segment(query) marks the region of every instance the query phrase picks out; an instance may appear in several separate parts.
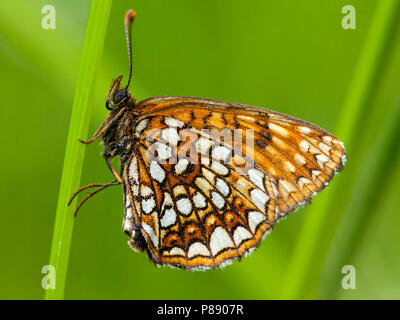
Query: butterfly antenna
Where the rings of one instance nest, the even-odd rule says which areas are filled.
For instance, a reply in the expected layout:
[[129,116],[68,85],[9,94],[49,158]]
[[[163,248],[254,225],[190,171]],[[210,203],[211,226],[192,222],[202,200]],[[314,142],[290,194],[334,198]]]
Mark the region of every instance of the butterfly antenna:
[[130,71],[127,86],[126,84],[125,90],[127,90],[129,86],[132,76],[132,47],[131,32],[131,28],[133,21],[136,16],[136,12],[135,11],[131,9],[132,10],[127,11],[125,15],[125,33],[127,45],[128,54],[129,62],[129,69]]

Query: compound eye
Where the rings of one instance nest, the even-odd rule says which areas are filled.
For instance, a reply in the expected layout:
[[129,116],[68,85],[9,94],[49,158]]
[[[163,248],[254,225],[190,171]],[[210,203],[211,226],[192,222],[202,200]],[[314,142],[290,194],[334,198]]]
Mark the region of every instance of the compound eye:
[[110,105],[109,101],[106,101],[105,104],[106,109],[110,110],[111,112],[112,108],[110,106]]
[[113,100],[115,104],[117,104],[128,97],[128,92],[124,89],[116,93]]

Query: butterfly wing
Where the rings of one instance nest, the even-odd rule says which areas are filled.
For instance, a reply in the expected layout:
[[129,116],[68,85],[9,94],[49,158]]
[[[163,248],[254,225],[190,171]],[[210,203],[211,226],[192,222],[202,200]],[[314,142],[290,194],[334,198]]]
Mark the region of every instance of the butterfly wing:
[[[123,169],[126,209],[123,228],[134,238],[141,234],[145,240],[150,258],[158,265],[166,264],[188,269],[213,268],[240,257],[257,247],[264,235],[271,231],[275,222],[299,206],[307,203],[314,194],[321,190],[343,165],[345,154],[343,146],[332,134],[310,123],[272,111],[250,106],[226,103],[208,99],[184,97],[158,97],[142,101],[136,106],[139,113],[134,130],[137,138],[133,153]],[[130,240],[133,245],[141,242]]]
[[[311,196],[324,188],[335,174],[343,168],[346,156],[343,144],[333,135],[327,131],[311,123],[267,109],[246,105],[229,103],[208,99],[185,97],[155,97],[140,102],[137,110],[145,116],[158,114],[167,117],[172,117],[186,125],[199,130],[226,128],[230,130],[241,130],[243,134],[243,143],[244,153],[253,155],[254,161],[272,181],[273,190],[279,200],[278,206],[279,216],[283,216],[310,199]],[[250,147],[248,141],[253,142]]]

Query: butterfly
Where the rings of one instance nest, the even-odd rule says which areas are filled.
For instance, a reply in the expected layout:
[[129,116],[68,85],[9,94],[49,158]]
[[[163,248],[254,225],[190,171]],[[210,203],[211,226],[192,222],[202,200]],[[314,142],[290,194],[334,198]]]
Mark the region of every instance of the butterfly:
[[[132,9],[125,14],[125,25],[130,71],[127,85],[121,89],[122,75],[113,81],[106,99],[106,108],[111,111],[89,141],[80,141],[88,145],[101,137],[104,144],[103,156],[116,180],[105,184],[91,184],[79,189],[73,196],[70,202],[81,192],[90,188],[98,188],[85,197],[76,208],[75,214],[90,197],[110,186],[122,184],[124,197],[124,214],[122,228],[129,237],[128,245],[136,252],[147,252],[149,259],[159,266],[166,265],[191,270],[201,270],[221,267],[252,252],[280,219],[285,217],[295,209],[310,202],[311,197],[326,187],[331,178],[343,167],[346,157],[344,146],[335,136],[313,124],[296,118],[263,108],[202,98],[171,96],[151,98],[137,102],[128,90],[132,75],[131,26],[136,14]],[[121,164],[120,175],[111,163],[113,157],[118,157]]]

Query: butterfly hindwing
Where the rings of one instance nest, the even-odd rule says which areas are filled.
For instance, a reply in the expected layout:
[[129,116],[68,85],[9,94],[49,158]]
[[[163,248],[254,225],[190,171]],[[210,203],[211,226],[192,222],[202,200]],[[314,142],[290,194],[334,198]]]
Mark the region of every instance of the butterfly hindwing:
[[166,264],[188,269],[213,268],[243,256],[257,246],[278,219],[310,200],[311,196],[322,189],[343,164],[344,152],[342,144],[332,135],[324,130],[304,121],[261,108],[226,103],[207,99],[176,97],[159,97],[142,101],[137,106],[140,113],[135,126],[136,142],[130,159],[123,170],[126,203],[133,209],[126,209],[123,228],[127,231],[137,228],[146,240],[149,255],[156,264]]

